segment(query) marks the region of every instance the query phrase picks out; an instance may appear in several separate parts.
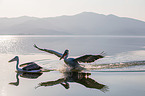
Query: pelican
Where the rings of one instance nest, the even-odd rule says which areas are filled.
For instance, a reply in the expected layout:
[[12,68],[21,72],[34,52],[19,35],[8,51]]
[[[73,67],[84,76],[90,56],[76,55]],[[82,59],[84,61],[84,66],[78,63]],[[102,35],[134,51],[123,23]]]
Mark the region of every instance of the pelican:
[[33,62],[25,63],[28,65],[22,68],[20,68],[18,67],[19,63],[19,58],[20,57],[16,56],[14,58],[9,61],[10,62],[17,61],[16,68],[17,72],[21,72],[34,73],[38,73],[42,71],[40,70],[42,67]]
[[109,91],[108,89],[110,88],[106,85],[99,83],[93,79],[89,77],[91,74],[92,73],[77,72],[69,71],[71,72],[65,72],[63,73],[64,77],[56,80],[54,81],[48,81],[39,83],[38,86],[34,87],[36,88],[40,88],[39,87],[43,86],[47,87],[45,86],[52,86],[60,84],[65,88],[68,89],[70,88],[70,83],[73,82],[73,83],[77,83],[86,87],[87,88],[97,89],[105,93],[105,92]]
[[74,69],[78,67],[79,67],[80,64],[78,63],[90,63],[95,61],[96,60],[105,57],[103,56],[103,52],[99,55],[86,55],[76,58],[68,58],[69,51],[70,50],[66,49],[63,54],[60,53],[53,50],[46,49],[42,49],[38,47],[34,44],[34,47],[38,49],[39,50],[47,52],[55,55],[59,57],[60,57],[60,61],[62,59],[64,59],[64,61],[66,64],[67,65]]
[[28,73],[22,72],[24,73],[20,72],[22,73],[17,73],[16,76],[16,80],[18,81],[14,82],[10,82],[9,84],[17,86],[19,85],[19,76],[24,78],[33,79],[37,79],[40,75],[41,77],[42,73]]

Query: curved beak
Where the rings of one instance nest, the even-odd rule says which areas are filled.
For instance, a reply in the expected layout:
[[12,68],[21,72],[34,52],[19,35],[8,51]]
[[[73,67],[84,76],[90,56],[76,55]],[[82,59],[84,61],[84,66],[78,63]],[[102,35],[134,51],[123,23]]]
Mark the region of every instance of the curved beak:
[[64,53],[59,60],[60,60],[65,57],[65,56],[69,53],[65,51]]

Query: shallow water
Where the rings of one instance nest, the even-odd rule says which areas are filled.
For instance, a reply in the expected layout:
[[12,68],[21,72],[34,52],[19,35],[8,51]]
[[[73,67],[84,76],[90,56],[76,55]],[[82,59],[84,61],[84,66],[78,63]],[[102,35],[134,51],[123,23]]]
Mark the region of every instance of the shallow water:
[[[0,96],[20,96],[18,95],[25,96],[25,95],[32,96],[41,96],[39,95],[46,96],[50,95],[57,96],[68,96],[68,95],[72,96],[76,95],[83,96],[87,96],[89,95],[94,96],[98,95],[99,96],[143,96],[145,95],[145,72],[143,72],[145,69],[145,56],[144,45],[145,37],[141,36],[69,36],[57,36],[41,35],[39,36],[33,35],[29,36],[0,36],[0,52],[1,64],[0,71],[1,69],[0,77],[1,75],[0,84]],[[43,52],[41,52],[33,47],[33,43],[37,45],[41,48],[47,48],[56,50],[62,53],[66,49],[70,49],[70,57],[77,57],[81,55],[88,54],[100,54],[103,50],[106,54],[105,58],[98,60],[93,63],[87,64],[80,64],[86,69],[81,72],[76,73],[72,72],[65,72],[66,68],[62,60],[61,62],[56,56]],[[14,62],[8,64],[8,61],[17,55],[20,59],[20,63],[30,62],[33,61],[37,63],[44,68],[53,71],[47,72],[42,73],[44,74],[17,74],[15,71],[15,66],[16,66]]]

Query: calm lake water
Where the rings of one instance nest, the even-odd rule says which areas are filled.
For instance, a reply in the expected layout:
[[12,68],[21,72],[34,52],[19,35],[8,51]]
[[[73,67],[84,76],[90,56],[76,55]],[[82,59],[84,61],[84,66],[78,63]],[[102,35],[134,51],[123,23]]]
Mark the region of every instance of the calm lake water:
[[[19,36],[15,35],[12,36],[8,35],[0,35],[0,58],[1,64],[0,71],[1,69],[0,77],[1,75],[0,84],[0,96],[49,96],[47,95],[54,96],[75,96],[73,95],[82,96],[89,96],[87,95],[94,96],[145,96],[145,36],[84,36],[74,35],[76,36],[68,35],[58,35],[60,36],[55,35],[51,36],[52,35],[23,35]],[[82,64],[80,65],[87,69],[80,72],[65,72],[66,68],[63,61],[60,61],[59,58],[54,55],[48,53],[42,52],[33,47],[33,44],[35,44],[41,48],[52,49],[63,53],[65,49],[69,49],[70,51],[69,57],[77,57],[86,54],[99,54],[104,51],[105,53],[105,58],[101,59],[89,64]],[[21,64],[27,62],[31,62],[31,61],[35,62],[41,66],[46,69],[53,70],[53,71],[41,73],[42,74],[30,74],[22,73],[20,74],[15,72],[16,68],[16,62],[8,63],[9,60],[16,56],[19,56]]]

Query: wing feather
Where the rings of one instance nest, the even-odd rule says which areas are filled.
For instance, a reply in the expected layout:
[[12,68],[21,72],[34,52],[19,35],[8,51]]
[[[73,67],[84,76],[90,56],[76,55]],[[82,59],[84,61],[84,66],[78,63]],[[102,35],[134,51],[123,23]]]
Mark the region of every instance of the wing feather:
[[34,64],[26,65],[28,66],[21,68],[24,70],[30,71],[31,70],[38,70],[42,68],[42,67],[38,65],[36,63]]
[[53,54],[59,57],[60,57],[64,54],[62,54],[53,50],[46,49],[42,49],[38,47],[34,44],[34,47],[38,49],[39,50],[47,52],[51,54]]
[[19,66],[21,67],[25,67],[32,64],[37,64],[34,62],[26,62],[28,63],[24,63]]
[[79,57],[74,60],[77,60],[78,62],[89,63],[94,62],[94,61],[104,57],[103,55],[86,55]]

